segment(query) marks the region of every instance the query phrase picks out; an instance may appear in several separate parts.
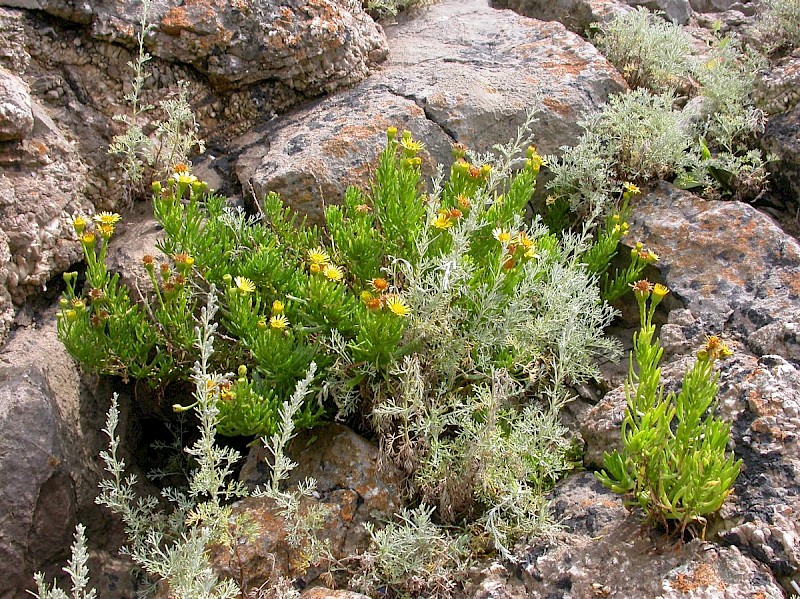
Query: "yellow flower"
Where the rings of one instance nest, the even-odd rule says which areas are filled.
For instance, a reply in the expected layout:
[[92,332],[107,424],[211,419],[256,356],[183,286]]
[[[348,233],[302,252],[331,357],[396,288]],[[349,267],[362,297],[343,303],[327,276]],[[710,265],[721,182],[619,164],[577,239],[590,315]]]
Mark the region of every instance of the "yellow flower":
[[245,295],[252,293],[256,290],[255,284],[248,278],[239,276],[236,276],[234,280],[235,285],[240,294]]
[[314,274],[319,274],[321,271],[324,264],[322,264],[312,263],[309,268],[311,273]]
[[381,293],[387,291],[389,286],[387,280],[383,278],[379,277],[378,278],[374,278],[370,280],[370,286],[376,291]]
[[447,213],[443,214],[439,213],[435,219],[432,224],[435,228],[440,229],[446,229],[452,226],[453,222],[450,218]]
[[415,156],[425,148],[424,144],[418,141],[414,140],[409,132],[405,131],[399,143],[401,149],[402,149],[404,156],[410,158]]
[[650,264],[657,262],[659,260],[659,256],[654,252],[650,250],[644,250],[639,252],[639,258],[646,262]]
[[532,249],[535,245],[535,241],[529,237],[526,231],[519,231],[516,235],[514,239],[514,243],[520,245],[527,250]]
[[287,318],[284,314],[278,314],[272,316],[269,321],[269,325],[273,330],[282,331],[286,330],[289,326],[289,322]]
[[285,307],[284,303],[279,300],[274,300],[272,306],[272,312],[274,315],[281,314],[285,311]]
[[328,253],[321,247],[316,248],[308,251],[308,258],[312,265],[322,265],[328,263],[329,259]]
[[670,291],[664,284],[656,283],[653,287],[652,291],[654,298],[660,299],[667,295]]
[[189,185],[194,184],[199,182],[199,179],[195,176],[188,173],[174,173],[173,178],[178,184],[182,184]]
[[715,336],[706,336],[706,344],[698,353],[698,357],[701,359],[706,359],[715,360],[719,358],[724,359],[733,354],[733,352],[719,336],[713,335]]
[[104,224],[100,224],[98,227],[100,234],[104,239],[108,240],[113,234],[115,229],[113,225]]
[[623,194],[628,197],[641,193],[640,188],[634,184],[626,181],[623,185]]
[[530,248],[525,251],[524,255],[526,258],[535,259],[540,257],[540,256],[536,251],[536,250],[535,246]]
[[365,304],[374,298],[373,294],[369,291],[367,290],[363,290],[360,294],[360,298],[362,302],[366,303]]
[[387,298],[385,303],[387,308],[396,315],[403,317],[407,317],[411,312],[410,308],[402,297],[394,295]]
[[330,264],[326,264],[322,272],[325,277],[332,281],[341,281],[343,278],[343,271],[340,267]]
[[101,225],[114,225],[118,223],[121,219],[120,215],[116,213],[106,212],[101,212],[93,216],[93,220],[97,223]]
[[492,232],[493,237],[498,241],[502,243],[509,243],[511,240],[511,234],[507,231],[497,226]]
[[82,235],[87,224],[86,220],[83,216],[79,215],[73,218],[72,225],[77,235]]
[[96,240],[96,235],[92,232],[85,232],[80,236],[80,241],[84,244],[88,246],[93,246]]

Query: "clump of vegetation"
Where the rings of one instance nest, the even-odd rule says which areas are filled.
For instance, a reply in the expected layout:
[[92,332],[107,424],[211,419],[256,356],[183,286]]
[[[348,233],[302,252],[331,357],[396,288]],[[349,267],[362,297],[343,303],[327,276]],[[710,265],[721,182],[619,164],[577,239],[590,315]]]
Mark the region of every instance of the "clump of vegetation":
[[[146,65],[153,58],[145,49],[145,41],[155,26],[147,20],[153,0],[144,0],[136,39],[138,47],[137,57],[127,64],[134,71],[130,91],[123,97],[130,107],[130,113],[117,115],[113,118],[125,126],[124,133],[115,135],[108,151],[112,154],[119,155],[123,160],[122,166],[128,180],[125,188],[129,196],[144,192],[145,184],[150,180],[166,176],[174,164],[187,162],[191,151],[204,152],[204,141],[198,135],[199,128],[193,111],[188,101],[188,86],[183,82],[179,83],[175,97],[160,102],[158,107],[143,102],[142,97],[147,76]],[[158,109],[164,117],[155,119],[154,112]]]
[[[587,236],[566,232],[559,238],[536,219],[527,225],[523,217],[543,161],[532,146],[527,149],[520,171],[511,169],[528,140],[527,129],[495,155],[476,156],[456,145],[449,177],[441,176],[427,192],[420,171],[422,145],[409,134],[391,129],[370,191],[349,188],[341,205],[326,208],[324,230],[304,224],[273,193],[264,200],[262,218],[250,217],[230,209],[184,168],[177,169],[166,185],[154,184],[154,212],[165,231],[162,260],[148,255],[142,261],[153,289],[138,304],[105,265],[106,251],[119,217],[107,212],[74,221],[87,261],[86,285],[80,290],[75,273],[68,274],[58,331],[67,348],[84,366],[103,373],[146,380],[157,388],[193,381],[194,329],[211,289],[220,288],[217,346],[208,357],[210,370],[237,373],[215,382],[216,430],[227,435],[270,436],[288,427],[281,407],[312,363],[320,365],[311,385],[317,391],[294,407],[291,426],[308,427],[331,415],[335,406],[340,418],[362,417],[374,430],[386,455],[408,475],[408,499],[436,505],[439,519],[450,524],[471,520],[473,535],[508,558],[515,539],[548,526],[542,495],[570,465],[564,431],[557,412],[569,396],[569,386],[598,376],[596,358],[616,355],[616,344],[602,333],[615,313],[601,298],[596,279],[606,270],[625,227],[619,215],[599,244]],[[287,515],[298,507],[275,495]]]
[[800,0],[764,0],[761,4],[756,28],[757,34],[766,51],[771,54],[787,53],[800,46]]
[[657,93],[672,92],[676,90],[688,91],[692,85],[689,76],[693,69],[695,51],[692,38],[681,26],[665,21],[659,13],[653,13],[643,7],[639,7],[634,11],[623,14],[602,25],[594,40],[596,45],[625,78],[631,88],[647,88]]
[[352,587],[364,593],[384,593],[390,596],[439,597],[450,597],[466,571],[469,557],[468,536],[455,538],[431,520],[434,509],[423,504],[413,510],[403,509],[395,521],[389,523],[379,531],[369,524],[365,524],[371,539],[371,546],[359,559],[362,571],[350,582]]
[[596,40],[599,47],[626,78],[633,91],[613,96],[598,113],[587,116],[581,124],[585,131],[575,148],[564,148],[561,158],[549,158],[554,177],[549,186],[556,211],[563,212],[567,206],[581,221],[591,214],[609,212],[625,182],[646,185],[657,180],[672,180],[680,187],[698,191],[709,197],[727,197],[752,200],[765,190],[767,181],[766,162],[760,151],[749,149],[753,136],[763,131],[764,114],[753,106],[750,96],[754,86],[754,77],[763,62],[758,55],[742,48],[735,38],[714,36],[705,51],[693,50],[698,46],[680,26],[667,23],[656,15],[641,8],[613,20],[603,27]]
[[634,289],[640,312],[641,328],[635,336],[626,389],[627,407],[622,425],[623,450],[604,454],[604,470],[597,474],[599,480],[614,491],[629,496],[629,504],[641,507],[649,520],[662,523],[666,529],[672,522],[678,526],[681,536],[689,525],[701,524],[704,533],[706,516],[718,510],[731,491],[742,465],[727,450],[730,426],[714,414],[719,374],[715,371],[714,362],[732,353],[718,337],[709,337],[704,348],[699,351],[695,363],[685,374],[680,392],[665,394],[660,378],[659,365],[663,351],[655,334],[653,319],[656,308],[668,291],[663,285],[652,285],[644,280],[637,283]]
[[395,16],[402,12],[423,4],[427,0],[365,0],[364,7],[370,16],[377,20]]

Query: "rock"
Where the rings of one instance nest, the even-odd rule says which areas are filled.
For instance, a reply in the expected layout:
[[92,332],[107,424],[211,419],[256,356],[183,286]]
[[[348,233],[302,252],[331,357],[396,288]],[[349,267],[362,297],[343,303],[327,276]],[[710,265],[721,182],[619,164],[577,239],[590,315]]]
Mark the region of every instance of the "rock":
[[642,529],[639,514],[627,515],[619,497],[601,486],[589,472],[571,476],[557,486],[552,495],[553,516],[562,521],[564,531],[555,542],[540,541],[532,545],[521,560],[522,577],[530,597],[566,598],[570,597],[675,598],[690,596],[735,598],[746,597],[781,598],[782,591],[766,568],[745,556],[735,547],[725,548],[696,539],[677,548],[673,539],[665,538],[659,533]]
[[689,0],[690,7],[694,12],[703,13],[724,13],[735,7],[741,7],[743,3],[739,0]]
[[583,36],[592,28],[595,23],[606,23],[634,9],[620,0],[560,0],[556,2],[541,0],[492,0],[492,7],[510,9],[521,15],[540,20],[560,22],[570,31]]
[[[771,188],[776,195],[783,200],[785,210],[791,214],[797,212],[800,195],[800,104],[796,104],[791,110],[771,117],[767,122],[766,129],[760,140],[760,144],[765,153],[774,155],[776,160],[769,165]],[[797,82],[800,83],[800,75]]]
[[426,118],[424,111],[413,101],[371,86],[362,84],[344,94],[337,95],[292,113],[236,140],[233,145],[242,152],[236,162],[236,173],[245,190],[250,190],[259,202],[271,191],[279,193],[286,202],[316,223],[323,222],[324,205],[340,202],[347,187],[352,185],[366,190],[378,165],[379,154],[386,143],[386,129],[390,126],[411,130],[416,137],[425,139],[426,149],[422,155],[424,173],[433,175],[437,163],[451,160],[450,139],[440,128]]
[[[769,114],[778,114],[794,108],[800,100],[800,92],[797,87],[800,83],[800,56],[790,55],[779,59],[757,74],[753,96],[754,104]],[[769,136],[761,142],[770,144]],[[779,131],[781,121],[778,120],[777,124]],[[772,136],[780,133],[773,132]],[[773,150],[780,150],[778,146]]]
[[629,240],[641,242],[660,256],[658,267],[664,282],[676,297],[684,303],[708,334],[716,334],[727,328],[757,353],[765,349],[785,348],[788,355],[796,355],[798,348],[789,331],[800,321],[800,277],[800,244],[785,232],[769,217],[747,204],[730,201],[707,201],[662,182],[656,189],[634,205]]
[[797,516],[800,512],[800,369],[778,356],[748,357],[735,357],[730,364],[724,362],[719,397],[721,415],[733,423],[732,436],[735,454],[744,461],[744,467],[736,483],[733,496],[723,507],[721,513],[723,520],[717,535],[722,543],[734,545],[753,558],[766,564],[790,595],[800,589],[800,521]]
[[[361,3],[344,4],[331,0],[276,2],[243,0],[233,3],[211,0],[188,3],[171,0],[152,4],[148,20],[155,28],[147,38],[147,51],[167,61],[189,64],[208,77],[216,89],[232,89],[267,80],[281,81],[309,97],[355,83],[366,75],[369,68],[382,60],[386,53],[385,41],[381,30],[361,8]],[[90,26],[92,38],[134,45],[141,18],[141,4],[133,1],[119,2],[106,1],[69,4],[54,0],[4,0],[6,6],[40,9],[59,17]]]
[[29,136],[33,129],[34,122],[30,96],[26,85],[20,78],[0,66],[0,142],[21,140]]
[[663,16],[666,20],[679,25],[686,25],[689,21],[693,13],[691,4],[689,0],[625,0],[631,6],[642,6],[651,11],[659,11],[663,13]]
[[540,154],[555,153],[561,145],[575,143],[582,130],[576,123],[580,115],[603,104],[610,93],[621,91],[626,86],[618,73],[592,46],[557,23],[537,22],[506,11],[494,11],[477,0],[466,1],[444,0],[406,22],[386,29],[392,50],[383,69],[353,89],[297,111],[287,119],[271,123],[233,142],[239,156],[235,170],[244,190],[252,189],[259,201],[268,190],[278,192],[291,205],[319,221],[323,202],[339,202],[347,184],[365,184],[385,143],[385,128],[390,125],[408,129],[427,146],[426,165],[430,174],[434,162],[451,162],[448,144],[456,140],[481,153],[500,143],[507,143],[516,134],[535,98],[532,90],[541,94],[539,120],[534,126]]
[[[303,432],[293,440],[288,454],[298,465],[287,482],[288,488],[295,488],[298,482],[310,477],[316,480],[316,498],[307,500],[306,505],[320,504],[328,510],[319,538],[327,542],[335,560],[365,551],[370,538],[363,525],[367,522],[376,523],[387,520],[402,506],[400,476],[393,468],[379,463],[378,449],[345,427],[334,424]],[[248,589],[281,578],[299,578],[305,583],[311,583],[323,572],[315,567],[307,571],[298,565],[303,563],[302,553],[288,544],[285,523],[276,513],[271,501],[263,498],[249,498],[235,504],[234,516],[245,515],[258,524],[259,531],[254,539],[236,543],[235,560],[225,548],[216,548],[212,560],[218,572],[230,575],[235,573],[237,580],[246,580]],[[267,462],[270,453],[258,443],[251,451],[239,477],[250,486],[264,485],[271,474]]]
[[[73,145],[64,137],[54,123],[38,105],[33,104],[35,123],[31,136],[21,142],[3,144],[0,150],[0,201],[0,256],[8,256],[7,260],[0,261],[0,311],[7,316],[13,315],[13,304],[19,305],[31,295],[44,289],[51,278],[65,271],[83,256],[71,225],[71,216],[78,213],[92,214],[94,210],[81,193],[86,169],[85,165],[75,153]],[[10,321],[0,321],[0,344],[8,333]]]
[[55,310],[51,310],[41,323],[28,329],[20,329],[0,354],[0,461],[0,522],[0,597],[27,597],[23,589],[32,588],[34,571],[45,570],[51,574],[59,573],[69,551],[78,516],[92,529],[103,528],[102,516],[87,514],[87,506],[92,506],[100,475],[96,452],[101,446],[102,412],[86,389],[82,389],[77,369],[56,336]]
[[109,243],[106,263],[110,272],[120,273],[120,280],[131,292],[131,297],[138,301],[154,289],[152,283],[141,259],[146,255],[154,256],[156,263],[156,273],[159,261],[165,260],[164,254],[158,249],[157,244],[164,239],[164,231],[154,217],[152,203],[142,203],[133,207],[132,211],[127,213],[117,228],[114,236]]

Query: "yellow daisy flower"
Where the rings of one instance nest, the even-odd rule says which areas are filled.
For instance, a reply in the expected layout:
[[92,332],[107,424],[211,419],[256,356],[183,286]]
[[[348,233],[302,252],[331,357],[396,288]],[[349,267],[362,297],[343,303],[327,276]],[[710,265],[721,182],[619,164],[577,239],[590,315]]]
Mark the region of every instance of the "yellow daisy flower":
[[387,298],[385,304],[388,309],[395,314],[402,317],[406,317],[410,315],[411,309],[403,298],[394,294],[393,296]]
[[272,312],[274,315],[281,314],[285,311],[285,307],[284,303],[279,300],[275,300],[272,305]]
[[77,235],[82,235],[87,224],[86,220],[82,215],[78,215],[73,218],[72,225]]
[[492,232],[493,237],[498,241],[502,243],[509,243],[511,240],[511,234],[507,231],[497,226]]
[[325,277],[332,281],[341,281],[344,275],[343,271],[339,266],[328,264],[323,268],[322,272]]
[[446,229],[452,226],[453,222],[447,214],[440,213],[437,217],[432,224],[435,228],[440,229]]
[[239,276],[234,278],[234,283],[236,287],[240,294],[245,295],[252,293],[256,290],[255,284],[248,278]]
[[121,219],[120,215],[116,213],[106,212],[101,212],[94,215],[93,220],[97,223],[101,225],[114,225],[118,223]]
[[287,318],[284,314],[278,314],[272,316],[269,321],[269,325],[273,330],[282,331],[286,330],[289,326],[289,322]]
[[329,256],[327,252],[321,247],[316,248],[308,251],[308,258],[312,265],[316,264],[320,266],[329,262]]

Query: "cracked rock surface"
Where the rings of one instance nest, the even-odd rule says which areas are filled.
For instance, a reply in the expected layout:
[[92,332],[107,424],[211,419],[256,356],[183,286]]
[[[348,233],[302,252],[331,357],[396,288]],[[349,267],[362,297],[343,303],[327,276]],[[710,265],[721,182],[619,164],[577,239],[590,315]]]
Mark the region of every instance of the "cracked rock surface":
[[560,146],[574,144],[582,130],[576,123],[582,113],[600,106],[610,94],[626,88],[619,74],[593,46],[555,22],[534,21],[509,11],[498,11],[488,7],[485,0],[445,0],[421,11],[412,18],[386,29],[391,53],[382,69],[351,90],[345,91],[266,125],[234,141],[234,152],[239,154],[235,172],[246,193],[251,189],[259,200],[269,191],[279,192],[286,202],[318,221],[322,214],[322,204],[339,202],[347,184],[363,184],[385,142],[385,129],[390,125],[408,129],[427,146],[426,169],[430,175],[435,162],[451,163],[448,144],[456,140],[481,153],[513,138],[529,107],[540,106],[535,139],[541,154],[556,153]]

